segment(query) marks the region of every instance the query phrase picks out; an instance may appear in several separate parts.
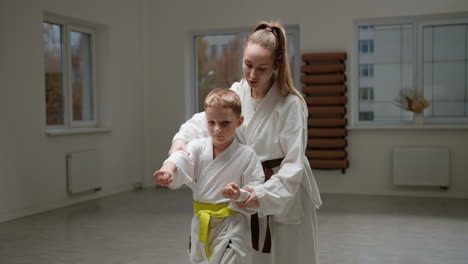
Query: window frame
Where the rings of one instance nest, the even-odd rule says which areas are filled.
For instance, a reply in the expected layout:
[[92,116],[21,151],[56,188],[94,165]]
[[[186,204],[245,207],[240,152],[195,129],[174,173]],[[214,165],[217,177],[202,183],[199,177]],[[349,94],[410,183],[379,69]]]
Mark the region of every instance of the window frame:
[[[187,43],[188,54],[187,65],[185,69],[186,73],[185,93],[186,97],[185,102],[186,108],[185,112],[186,118],[190,118],[194,114],[198,112],[198,91],[197,78],[196,51],[197,53],[195,38],[201,35],[224,35],[239,34],[240,36],[242,47],[243,47],[244,42],[252,30],[252,27],[240,27],[238,28],[216,29],[198,30],[190,31],[186,39]],[[295,24],[296,25],[283,25],[286,31],[286,34],[290,36],[294,39],[293,43],[288,40],[288,45],[293,45],[294,51],[297,51],[296,58],[294,65],[295,70],[292,75],[295,86],[299,91],[303,90],[300,82],[301,68],[300,33],[299,25]],[[242,73],[242,56],[243,48],[241,48],[239,56],[239,64],[241,68],[241,75]]]
[[[462,23],[467,23],[468,19],[468,13],[459,13],[436,15],[426,15],[411,17],[380,18],[364,19],[355,20],[353,24],[353,41],[351,69],[352,82],[351,97],[350,103],[352,111],[350,118],[352,127],[381,126],[400,126],[409,127],[417,125],[417,121],[414,113],[412,119],[408,120],[375,120],[371,121],[359,120],[359,109],[360,105],[359,101],[360,97],[359,88],[360,69],[359,64],[360,45],[359,32],[359,26],[370,27],[396,24],[400,25],[411,24],[412,30],[412,71],[413,85],[419,92],[423,92],[423,44],[422,40],[423,36],[423,26],[441,24],[445,24],[450,25],[457,21],[465,21]],[[427,117],[423,117],[426,124],[435,125],[468,125],[468,117],[445,117],[441,118]]]
[[[62,68],[63,76],[62,80],[63,98],[64,110],[63,108],[64,124],[62,125],[47,125],[47,121],[46,124],[47,132],[52,135],[58,133],[55,131],[63,131],[79,129],[94,128],[98,128],[98,107],[96,77],[96,37],[97,27],[88,23],[72,19],[49,13],[45,13],[42,19],[42,23],[49,23],[59,25],[61,26],[61,32],[62,36],[61,40],[62,50]],[[90,57],[91,67],[90,71],[91,75],[92,95],[92,107],[93,111],[92,116],[92,120],[77,121],[73,120],[73,90],[70,77],[72,73],[71,58],[71,42],[70,35],[72,31],[88,34],[90,35]],[[43,71],[45,74],[45,67]],[[44,85],[44,92],[46,87]]]

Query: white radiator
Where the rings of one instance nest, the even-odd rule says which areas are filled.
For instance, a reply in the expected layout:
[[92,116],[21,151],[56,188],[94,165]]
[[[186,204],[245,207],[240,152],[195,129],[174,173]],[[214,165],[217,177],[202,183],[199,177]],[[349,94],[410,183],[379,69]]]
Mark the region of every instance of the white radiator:
[[448,148],[432,147],[398,147],[393,150],[393,183],[396,185],[419,186],[431,186],[448,187],[449,183],[449,152]]
[[95,150],[84,150],[70,153],[66,155],[67,177],[68,192],[71,194],[75,194],[93,190],[97,191],[101,189],[101,179],[98,164],[99,166],[97,151]]

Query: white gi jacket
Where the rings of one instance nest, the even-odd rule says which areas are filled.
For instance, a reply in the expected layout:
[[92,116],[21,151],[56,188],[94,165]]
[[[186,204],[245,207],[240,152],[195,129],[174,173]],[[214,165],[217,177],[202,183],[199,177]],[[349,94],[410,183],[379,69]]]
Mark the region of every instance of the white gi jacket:
[[240,186],[253,188],[264,181],[264,175],[260,161],[251,147],[240,144],[235,140],[221,153],[213,160],[213,145],[210,137],[190,141],[187,145],[190,155],[182,151],[174,152],[165,162],[171,161],[176,164],[177,168],[173,181],[168,187],[175,189],[185,184],[192,188],[193,200],[200,203],[214,204],[229,203],[229,208],[240,213],[224,218],[211,218],[210,245],[212,255],[209,262],[206,257],[203,243],[198,241],[199,218],[194,215],[192,219],[191,234],[191,242],[192,246],[190,256],[192,263],[218,263],[223,258],[223,254],[229,242],[229,247],[235,250],[238,255],[242,256],[251,251],[249,216],[257,211],[253,208],[241,208],[233,201],[222,196],[221,189],[231,182],[235,182]]

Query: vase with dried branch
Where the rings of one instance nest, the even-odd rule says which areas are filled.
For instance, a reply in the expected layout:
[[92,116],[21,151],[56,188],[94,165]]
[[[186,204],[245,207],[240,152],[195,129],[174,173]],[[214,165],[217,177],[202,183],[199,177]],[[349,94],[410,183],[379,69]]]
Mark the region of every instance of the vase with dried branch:
[[430,104],[430,102],[414,89],[409,88],[405,88],[400,90],[398,94],[394,100],[395,105],[405,110],[413,112],[415,116],[417,123],[422,123],[422,118],[421,114]]
[[402,109],[410,111],[419,114],[423,112],[430,104],[430,102],[419,94],[418,92],[413,89],[409,88],[404,88],[406,89],[401,89],[398,94],[394,101],[395,105],[401,108]]

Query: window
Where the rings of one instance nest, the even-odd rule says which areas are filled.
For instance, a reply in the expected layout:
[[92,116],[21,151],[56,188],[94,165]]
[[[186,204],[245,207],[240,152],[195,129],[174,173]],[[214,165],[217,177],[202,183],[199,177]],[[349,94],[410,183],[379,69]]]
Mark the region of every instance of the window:
[[374,97],[373,88],[371,87],[360,87],[359,90],[359,102],[360,106],[359,111],[359,120],[363,120],[370,121],[374,120],[373,103]]
[[62,18],[47,17],[43,23],[43,40],[44,62],[46,111],[46,123],[49,128],[96,127],[97,122],[96,118],[95,87],[95,77],[94,64],[95,52],[94,46],[95,38],[95,32],[93,28],[75,24]]
[[362,87],[364,88],[359,88],[359,97],[361,101],[368,101],[373,100],[374,97],[373,92],[373,88],[369,87]]
[[360,77],[373,77],[374,72],[373,67],[374,69],[373,64],[361,64],[359,65],[360,73]]
[[374,41],[372,40],[360,40],[359,43],[359,49],[361,53],[373,53],[374,51]]
[[[189,92],[189,98],[196,98],[193,103],[192,111],[203,111],[203,101],[207,94],[214,88],[223,87],[229,88],[233,83],[241,80],[242,76],[242,63],[243,45],[246,38],[251,31],[251,27],[237,30],[212,32],[201,32],[192,34],[194,55],[193,56],[194,63],[192,83],[191,86],[194,92]],[[300,68],[299,31],[298,26],[285,26],[288,42],[288,52],[291,68],[296,85],[299,89]],[[190,116],[194,112],[191,112],[187,115]]]
[[372,114],[375,114],[371,111],[361,111],[360,110],[359,115],[360,120],[372,121],[374,119],[374,115]]
[[360,29],[363,30],[372,30],[373,28],[373,26],[360,26]]
[[430,106],[423,112],[425,123],[444,123],[448,124],[463,123],[468,123],[468,14],[464,17],[460,14],[458,18],[443,16],[422,17],[394,19],[376,19],[356,22],[356,59],[357,74],[355,91],[359,93],[354,102],[355,115],[353,119],[355,124],[414,124],[413,114],[396,106],[394,100],[400,90],[407,88],[413,89],[431,102]]

